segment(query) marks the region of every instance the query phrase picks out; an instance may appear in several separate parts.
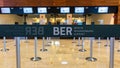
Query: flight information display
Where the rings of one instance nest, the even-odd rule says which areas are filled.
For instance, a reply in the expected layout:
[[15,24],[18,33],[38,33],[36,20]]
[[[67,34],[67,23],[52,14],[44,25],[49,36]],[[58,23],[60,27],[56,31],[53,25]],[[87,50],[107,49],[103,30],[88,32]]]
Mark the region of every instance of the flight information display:
[[47,8],[45,7],[38,7],[38,13],[47,13]]
[[60,13],[70,13],[70,7],[61,7],[60,9]]
[[98,7],[98,13],[108,13],[108,7]]
[[1,8],[1,13],[11,13],[10,8]]
[[33,11],[32,7],[24,7],[23,10],[24,13],[33,13]]
[[75,13],[84,13],[84,7],[75,7]]
[[37,14],[35,13],[40,14],[52,14],[50,13],[55,14],[70,14],[68,13],[75,14],[99,14],[114,13],[118,13],[118,6],[63,6],[59,7],[61,6],[57,7],[53,7],[55,6],[50,7],[46,6],[39,6],[33,7],[35,6],[30,6],[16,7],[9,7],[5,6],[7,7],[0,7],[0,14]]

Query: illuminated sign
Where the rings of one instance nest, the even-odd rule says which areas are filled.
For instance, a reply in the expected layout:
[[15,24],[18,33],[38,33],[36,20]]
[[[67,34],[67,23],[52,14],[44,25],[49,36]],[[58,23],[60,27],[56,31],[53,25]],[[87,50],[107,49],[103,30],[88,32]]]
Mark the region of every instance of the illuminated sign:
[[61,7],[60,9],[60,13],[70,13],[70,8],[68,7]]
[[47,8],[45,7],[38,7],[38,13],[47,13]]
[[33,13],[33,9],[30,7],[24,7],[23,10],[24,13]]
[[1,8],[1,13],[11,13],[10,8]]
[[108,13],[108,7],[98,7],[98,13]]
[[75,13],[84,13],[84,7],[75,7]]

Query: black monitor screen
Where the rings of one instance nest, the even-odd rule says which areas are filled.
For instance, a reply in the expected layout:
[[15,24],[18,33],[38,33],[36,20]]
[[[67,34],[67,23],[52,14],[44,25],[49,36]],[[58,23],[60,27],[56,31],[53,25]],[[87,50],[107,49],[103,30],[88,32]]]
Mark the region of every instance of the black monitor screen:
[[75,7],[75,13],[84,13],[84,7]]
[[33,13],[33,11],[32,7],[24,7],[23,10],[24,13]]
[[47,8],[45,7],[38,7],[38,13],[47,13]]
[[108,13],[108,7],[98,7],[98,13]]
[[70,13],[70,7],[61,7],[60,9],[60,13]]
[[1,8],[1,13],[11,13],[10,8]]
[[12,7],[11,10],[11,14],[23,14],[23,8],[21,7]]

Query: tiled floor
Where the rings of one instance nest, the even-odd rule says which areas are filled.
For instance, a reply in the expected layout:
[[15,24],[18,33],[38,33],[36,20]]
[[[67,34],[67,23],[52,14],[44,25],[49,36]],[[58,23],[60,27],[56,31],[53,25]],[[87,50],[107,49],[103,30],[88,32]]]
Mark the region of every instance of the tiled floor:
[[[41,52],[40,50],[42,47],[42,41],[40,38],[38,41],[38,49],[37,47],[38,56],[42,58],[42,60],[38,61],[31,61],[30,58],[34,56],[34,41],[35,40],[31,39],[27,41],[29,42],[27,43],[25,43],[25,40],[21,40],[21,52],[21,68],[109,68],[109,51],[110,47],[104,47],[105,43],[106,45],[106,40],[102,40],[101,42],[102,42],[99,46],[96,42],[99,40],[94,40],[93,51],[93,57],[97,58],[97,61],[95,62],[91,62],[84,59],[87,57],[89,57],[90,49],[90,45],[89,40],[85,40],[85,49],[88,51],[84,52],[80,52],[78,51],[81,47],[82,46],[77,46],[76,47],[77,43],[72,43],[73,40],[69,40],[63,39],[60,40],[60,45],[56,45],[54,44],[50,46],[44,46],[49,50],[45,52]],[[6,52],[0,52],[0,68],[16,68],[16,50],[15,41],[12,39],[8,39],[6,45],[7,43],[7,48],[11,49],[10,50]],[[118,40],[116,40],[115,43],[115,55],[114,64],[114,68],[120,68],[120,52],[117,52],[118,49],[120,49],[119,46],[120,46]],[[0,47],[2,50],[3,46],[3,41],[1,38],[0,43],[1,44]],[[62,64],[62,62],[64,63],[68,63],[66,64]],[[76,42],[78,42],[77,39]]]

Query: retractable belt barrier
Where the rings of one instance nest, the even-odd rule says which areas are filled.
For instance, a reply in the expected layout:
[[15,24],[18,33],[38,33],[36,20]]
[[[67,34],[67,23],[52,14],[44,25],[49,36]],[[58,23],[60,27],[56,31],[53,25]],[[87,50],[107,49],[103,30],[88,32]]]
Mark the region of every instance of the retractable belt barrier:
[[90,24],[92,25],[84,25],[86,24],[80,25],[0,25],[0,37],[16,37],[17,41],[16,42],[16,68],[21,68],[20,53],[20,37],[91,37],[91,44],[90,42],[91,50],[90,57],[87,57],[86,60],[91,61],[96,61],[97,59],[93,57],[92,56],[92,44],[93,46],[92,42],[93,44],[92,40],[93,41],[92,37],[110,37],[110,59],[109,68],[114,68],[114,39],[115,41],[114,37],[120,37],[120,25],[94,25],[94,23]]
[[97,25],[91,24],[93,25],[0,25],[0,37],[4,37],[2,36],[9,37],[27,37],[31,36],[35,37],[33,36],[40,37],[120,37],[120,25]]

